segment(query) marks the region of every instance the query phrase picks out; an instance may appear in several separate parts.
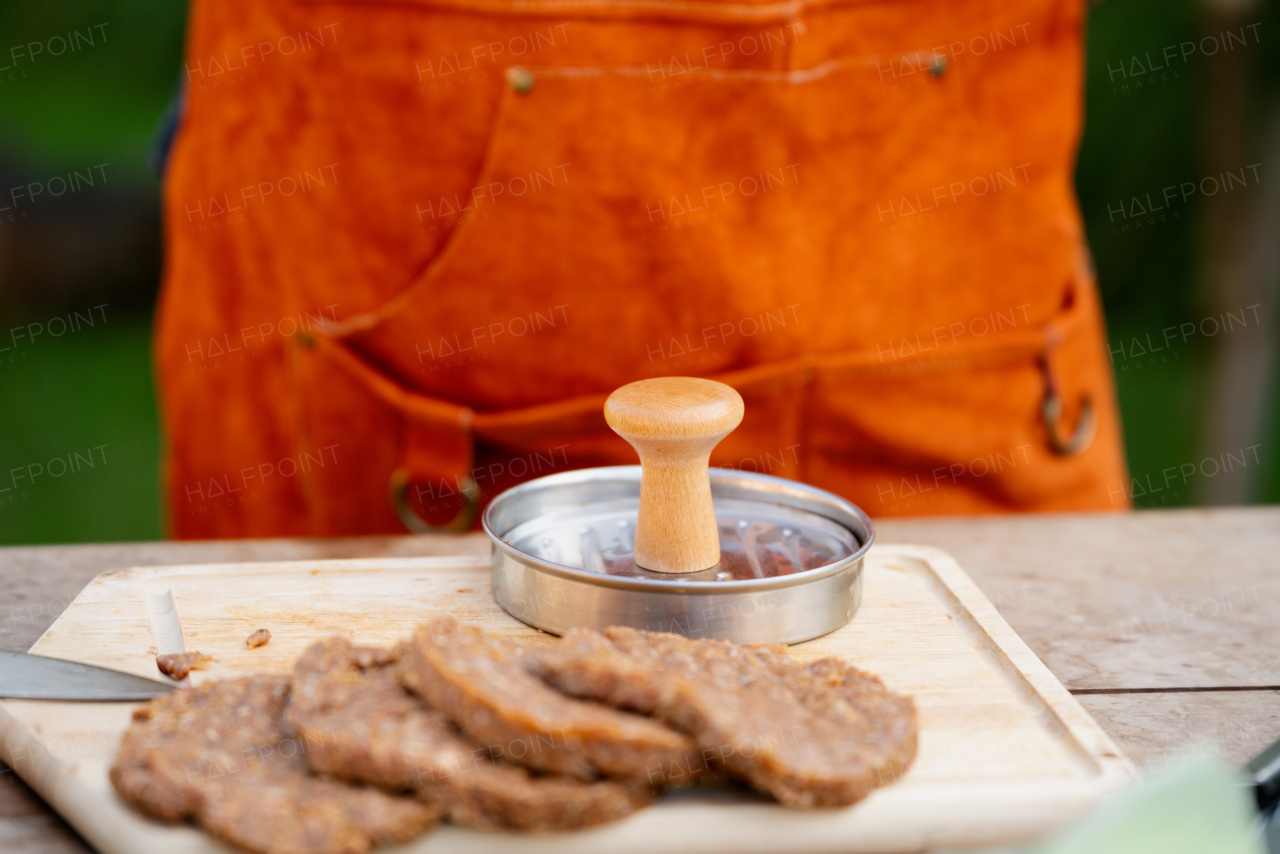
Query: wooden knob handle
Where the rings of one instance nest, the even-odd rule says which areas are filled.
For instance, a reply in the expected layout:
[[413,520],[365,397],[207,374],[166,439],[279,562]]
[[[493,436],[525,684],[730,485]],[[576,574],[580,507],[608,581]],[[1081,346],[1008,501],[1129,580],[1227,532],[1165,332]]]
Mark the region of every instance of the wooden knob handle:
[[682,573],[709,569],[720,562],[719,538],[711,497],[708,464],[711,450],[742,421],[744,410],[742,398],[732,387],[712,380],[683,377],[664,377],[635,382],[617,389],[605,402],[604,413],[608,425],[636,449],[642,466],[641,496],[635,539],[635,564],[657,572]]

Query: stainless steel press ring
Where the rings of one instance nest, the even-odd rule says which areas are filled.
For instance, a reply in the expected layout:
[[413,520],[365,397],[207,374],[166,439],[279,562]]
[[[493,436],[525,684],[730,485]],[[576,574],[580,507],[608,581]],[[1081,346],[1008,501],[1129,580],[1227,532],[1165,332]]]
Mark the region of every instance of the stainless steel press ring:
[[518,620],[557,635],[576,627],[600,630],[615,625],[741,642],[795,643],[821,636],[847,623],[860,607],[862,562],[875,537],[871,520],[858,506],[819,488],[773,476],[706,467],[711,449],[741,421],[743,401],[730,387],[709,380],[671,377],[635,382],[614,392],[605,406],[606,419],[639,453],[642,465],[585,469],[538,478],[502,493],[486,508],[481,524],[493,543],[492,592],[499,605]]
[[720,564],[700,572],[670,575],[635,566],[634,537],[640,499],[641,467],[625,466],[586,469],[548,476],[522,484],[496,497],[483,514],[483,526],[493,543],[492,592],[499,605],[518,620],[557,635],[577,626],[599,630],[616,625],[742,642],[798,643],[831,632],[851,620],[860,605],[863,560],[875,537],[872,522],[859,507],[824,490],[774,476],[711,468],[709,476],[721,546]]

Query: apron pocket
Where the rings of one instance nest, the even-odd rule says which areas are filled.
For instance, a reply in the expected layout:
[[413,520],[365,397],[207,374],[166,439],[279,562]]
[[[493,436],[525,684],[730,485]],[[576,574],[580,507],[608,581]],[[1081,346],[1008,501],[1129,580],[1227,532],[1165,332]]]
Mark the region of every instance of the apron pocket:
[[[949,76],[901,93],[877,85],[875,67],[852,61],[806,72],[722,72],[670,92],[658,92],[639,69],[517,69],[502,97],[487,154],[470,199],[475,206],[433,264],[400,296],[376,311],[347,320],[337,331],[352,348],[407,387],[483,410],[525,407],[576,395],[605,393],[625,381],[659,373],[716,374],[818,351],[854,350],[900,330],[1011,305],[1025,305],[1031,322],[1042,322],[1058,310],[1059,283],[1070,274],[1076,236],[1054,212],[1061,190],[1019,159],[1034,139],[996,139],[964,103],[965,89]],[[928,190],[950,224],[898,232],[884,225],[887,212],[929,202]],[[992,231],[996,222],[1017,221],[1017,233]],[[699,350],[704,354],[691,372],[682,359]]]
[[1059,318],[1044,327],[1015,329],[993,336],[962,341],[915,336],[887,342],[875,354],[856,363],[834,359],[819,367],[811,399],[808,467],[814,484],[843,494],[875,516],[959,514],[1029,510],[1127,509],[1125,464],[1119,450],[1120,427],[1115,414],[1095,290],[1084,280],[1066,291],[1068,304]]

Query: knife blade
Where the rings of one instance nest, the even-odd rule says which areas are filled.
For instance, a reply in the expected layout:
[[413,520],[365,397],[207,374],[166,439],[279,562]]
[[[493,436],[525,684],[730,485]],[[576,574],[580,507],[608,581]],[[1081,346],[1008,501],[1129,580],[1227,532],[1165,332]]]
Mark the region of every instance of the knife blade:
[[178,686],[174,683],[165,683],[118,671],[77,662],[23,653],[0,650],[0,698],[11,698],[73,701],[140,701],[169,693]]

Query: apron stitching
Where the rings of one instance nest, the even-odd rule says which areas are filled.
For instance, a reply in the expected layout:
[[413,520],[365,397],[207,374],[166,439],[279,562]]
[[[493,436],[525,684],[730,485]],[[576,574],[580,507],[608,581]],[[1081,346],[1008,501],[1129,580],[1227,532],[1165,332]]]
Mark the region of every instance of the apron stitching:
[[[575,13],[606,18],[636,18],[651,14],[663,17],[674,17],[730,23],[740,21],[784,20],[810,9],[832,9],[846,6],[875,5],[864,0],[791,0],[787,2],[756,5],[701,2],[694,0],[579,0],[550,0],[546,2],[475,0],[427,0],[413,5],[464,10],[476,14],[543,16],[564,16]],[[326,0],[309,0],[317,4]]]
[[[909,59],[919,62],[932,61],[933,54],[927,51],[916,51],[905,53],[864,55],[831,59],[810,68],[783,71],[760,69],[710,69],[705,73],[713,78],[726,81],[745,80],[761,80],[802,84],[822,79],[840,71],[862,68],[873,68],[886,59],[894,60]],[[651,69],[635,66],[582,66],[574,67],[528,66],[538,77],[584,78],[611,75],[634,77],[648,77],[653,73]],[[787,45],[788,52],[793,51],[793,45]]]
[[[601,406],[606,395],[589,395],[493,412],[477,412],[472,408],[406,388],[393,378],[376,372],[340,340],[324,337],[325,347],[335,350],[336,362],[393,409],[415,419],[449,425],[480,438],[490,429],[500,429],[513,419],[523,422],[538,422],[540,409],[544,418],[562,419],[566,413]],[[818,371],[873,370],[901,362],[911,363],[909,356],[885,362],[873,351],[857,350],[825,354],[806,353],[787,359],[718,374],[711,378],[736,386],[750,387],[760,384],[790,380],[809,386],[815,383]],[[1050,320],[1040,327],[1012,338],[1002,347],[992,350],[985,343],[953,347],[955,364],[941,367],[932,372],[979,367],[990,362],[1043,357],[1063,335],[1062,320]],[[1077,304],[1066,319],[1070,326],[1080,310]]]

